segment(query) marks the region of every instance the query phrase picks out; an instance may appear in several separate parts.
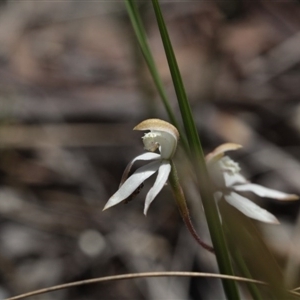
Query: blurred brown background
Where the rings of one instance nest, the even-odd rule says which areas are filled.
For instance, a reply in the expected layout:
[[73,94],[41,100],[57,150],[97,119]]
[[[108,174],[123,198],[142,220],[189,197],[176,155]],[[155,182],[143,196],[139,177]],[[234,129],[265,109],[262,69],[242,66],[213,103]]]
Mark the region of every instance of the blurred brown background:
[[[117,188],[123,171],[130,159],[143,151],[140,132],[133,132],[132,128],[143,119],[153,117],[168,119],[151,80],[139,49],[123,2],[107,1],[7,1],[0,3],[0,176],[0,299],[24,292],[61,283],[109,275],[136,272],[174,270],[217,272],[214,257],[197,246],[184,227],[168,187],[163,190],[151,207],[146,218],[142,214],[144,198],[150,182],[132,202],[101,212],[104,205]],[[205,1],[161,2],[179,64],[206,153],[221,143],[229,141],[240,143],[245,147],[233,155],[240,163],[246,176],[261,184],[287,192],[300,194],[300,134],[300,4],[296,1],[263,1],[230,0],[221,2]],[[223,299],[220,282],[214,279],[148,279],[89,285],[39,296],[31,299],[70,299],[74,300],[109,299]],[[259,205],[266,207],[280,219],[282,226],[264,227],[266,237],[285,270],[290,266],[287,259],[293,237],[297,233],[298,203],[282,204],[259,199]],[[150,45],[175,111],[180,117],[165,57],[151,5],[146,1],[140,1],[139,5],[148,32]],[[196,227],[204,239],[210,242],[198,196],[181,174]],[[300,257],[297,251],[293,254],[293,266],[298,267]]]

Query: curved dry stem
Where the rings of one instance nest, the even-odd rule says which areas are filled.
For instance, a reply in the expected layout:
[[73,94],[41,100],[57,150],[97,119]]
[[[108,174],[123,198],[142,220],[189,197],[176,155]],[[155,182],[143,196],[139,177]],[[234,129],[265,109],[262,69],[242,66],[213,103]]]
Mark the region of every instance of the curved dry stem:
[[176,202],[182,218],[187,228],[191,234],[192,236],[200,246],[212,253],[215,253],[213,247],[207,244],[203,241],[202,240],[197,233],[192,223],[189,211],[183,191],[179,182],[179,180],[174,162],[171,159],[171,172],[169,178],[170,185],[172,189]]
[[[265,282],[257,280],[236,276],[225,275],[212,273],[194,272],[189,272],[172,271],[168,272],[154,272],[134,273],[118,275],[102,277],[73,282],[54,286],[33,291],[9,298],[4,300],[17,300],[42,294],[59,290],[77,286],[90,284],[110,281],[130,279],[140,278],[159,277],[204,277],[211,278],[232,280],[242,282],[247,282],[256,284],[261,285],[268,285]],[[299,295],[298,293],[292,292],[291,293]]]

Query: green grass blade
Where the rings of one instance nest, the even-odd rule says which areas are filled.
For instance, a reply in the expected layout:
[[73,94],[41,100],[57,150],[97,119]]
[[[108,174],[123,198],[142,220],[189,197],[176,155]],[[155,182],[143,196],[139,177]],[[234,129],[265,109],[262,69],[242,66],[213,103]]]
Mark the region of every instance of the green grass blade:
[[[239,269],[244,277],[252,279],[252,277],[250,272],[240,252],[237,250],[234,255],[236,262],[239,268]],[[246,283],[246,284],[251,295],[253,299],[254,300],[264,300],[264,299],[261,294],[258,287],[255,285],[251,283]]]
[[[234,275],[228,250],[220,221],[216,204],[213,196],[210,182],[201,144],[199,138],[197,130],[192,114],[183,83],[176,59],[168,33],[160,7],[158,0],[152,0],[152,2],[160,32],[171,74],[173,81],[182,117],[192,156],[192,162],[195,166],[200,189],[200,192],[207,220],[220,271],[223,274]],[[237,287],[235,282],[222,280],[225,293],[228,299],[240,299]]]
[[181,137],[181,141],[185,149],[188,150],[188,144],[185,136],[176,118],[170,105],[160,76],[157,70],[157,68],[148,43],[146,34],[141,17],[140,16],[137,6],[134,0],[126,0],[125,2],[128,13],[135,33],[147,65],[156,87],[164,105],[168,115],[171,122],[178,130]]

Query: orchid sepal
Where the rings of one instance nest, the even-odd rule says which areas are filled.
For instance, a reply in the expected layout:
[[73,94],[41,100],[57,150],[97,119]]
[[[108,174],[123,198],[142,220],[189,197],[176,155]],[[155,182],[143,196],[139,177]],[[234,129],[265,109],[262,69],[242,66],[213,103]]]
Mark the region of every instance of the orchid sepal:
[[137,169],[124,183],[117,191],[116,193],[112,195],[106,204],[103,210],[105,210],[113,206],[118,204],[133,194],[134,191],[147,179],[155,173],[159,169],[160,165],[160,161],[155,161]]
[[246,183],[246,184],[234,186],[232,187],[235,191],[244,192],[252,192],[261,197],[271,198],[273,199],[285,201],[289,201],[298,200],[299,198],[300,197],[294,194],[289,194],[279,191],[272,189],[256,184],[250,183]]
[[146,215],[149,208],[151,204],[157,195],[159,193],[166,183],[168,179],[169,175],[171,171],[171,166],[169,162],[165,160],[160,166],[158,170],[158,174],[155,182],[153,186],[149,191],[147,194],[144,207],[144,214]]
[[237,209],[245,215],[253,219],[255,219],[262,222],[273,224],[279,224],[279,222],[275,216],[267,211],[268,210],[263,209],[250,200],[234,192],[230,192],[232,193],[226,194],[224,196],[225,200],[231,205]]
[[146,152],[148,153],[144,153],[140,155],[139,155],[130,161],[126,167],[123,173],[120,183],[119,187],[121,187],[128,177],[130,171],[134,163],[135,162],[139,160],[147,161],[148,160],[158,160],[160,159],[160,155],[156,153]]

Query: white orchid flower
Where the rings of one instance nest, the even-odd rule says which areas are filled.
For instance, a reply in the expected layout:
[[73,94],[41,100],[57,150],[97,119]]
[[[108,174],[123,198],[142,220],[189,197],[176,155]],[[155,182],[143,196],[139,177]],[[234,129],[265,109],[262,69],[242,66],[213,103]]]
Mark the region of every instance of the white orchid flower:
[[[171,169],[170,161],[175,153],[179,136],[177,129],[169,123],[159,119],[148,119],[137,125],[133,130],[151,130],[142,137],[145,150],[150,151],[136,157],[129,163],[124,172],[121,181],[118,191],[110,197],[103,210],[107,209],[125,200],[136,192],[142,186],[144,181],[158,171],[158,174],[154,184],[147,194],[144,207],[144,214],[146,215],[150,205],[158,194],[162,189],[168,179]],[[127,178],[133,163],[138,160],[153,161],[146,165],[137,169],[129,178]],[[158,149],[159,153],[153,153]]]
[[218,147],[206,157],[207,164],[213,180],[216,184],[217,188],[215,195],[216,200],[219,200],[223,196],[226,201],[248,217],[264,222],[269,223],[278,224],[279,222],[276,217],[264,209],[263,209],[248,199],[236,192],[252,192],[261,197],[272,198],[278,200],[296,200],[300,198],[297,195],[285,193],[256,184],[254,184],[246,180],[240,173],[240,169],[239,165],[227,156],[224,156],[224,152],[238,149],[242,147],[236,144],[228,143]]

